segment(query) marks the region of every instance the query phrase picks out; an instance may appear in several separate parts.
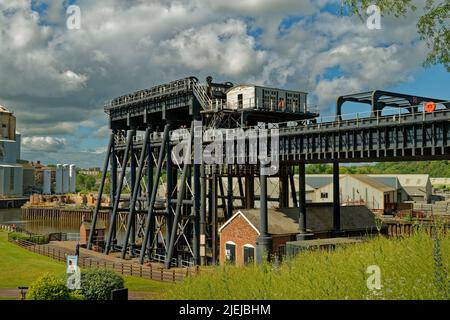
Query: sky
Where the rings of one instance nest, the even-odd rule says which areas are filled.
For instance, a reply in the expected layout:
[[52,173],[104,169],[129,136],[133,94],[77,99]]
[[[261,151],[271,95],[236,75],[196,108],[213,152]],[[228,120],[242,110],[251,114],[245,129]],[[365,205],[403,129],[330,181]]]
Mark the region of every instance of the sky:
[[[426,44],[418,36],[416,26],[419,17],[423,12],[423,1],[415,1],[419,9],[401,18],[382,16],[380,30],[370,30],[359,17],[339,14],[339,0],[246,0],[186,0],[182,1],[104,0],[100,1],[84,0],[61,1],[57,0],[0,0],[0,104],[13,111],[17,118],[18,130],[22,135],[22,159],[47,163],[74,163],[81,167],[100,167],[104,160],[108,131],[107,117],[102,108],[105,101],[126,93],[192,75],[202,79],[210,75],[217,81],[230,81],[234,83],[252,83],[309,92],[309,104],[318,106],[323,116],[334,114],[335,98],[340,95],[378,89],[428,96],[450,100],[450,75],[441,64],[430,68],[421,67],[428,51]],[[67,7],[74,4],[80,8],[80,30],[67,29]],[[344,112],[360,112],[355,106],[344,107]]]

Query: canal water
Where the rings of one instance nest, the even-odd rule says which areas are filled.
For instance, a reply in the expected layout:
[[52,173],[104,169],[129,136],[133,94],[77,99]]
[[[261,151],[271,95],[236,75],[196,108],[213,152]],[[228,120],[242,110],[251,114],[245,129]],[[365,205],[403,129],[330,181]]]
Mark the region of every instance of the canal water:
[[29,221],[22,219],[21,214],[21,209],[20,208],[16,209],[0,209],[0,224],[5,224],[9,225],[14,224],[18,227],[20,227],[32,233],[45,234],[62,232],[65,233],[79,233],[79,229],[80,225],[77,223],[73,223],[54,221],[41,221],[37,220]]
[[[27,231],[38,234],[62,233],[73,234],[79,234],[80,230],[80,222],[74,221],[60,221],[58,218],[56,221],[42,220],[27,220],[23,219],[21,213],[21,209],[20,208],[16,209],[0,209],[0,224],[9,225],[15,225],[22,228]],[[122,243],[125,237],[125,233],[122,229],[117,232],[117,239],[119,243]]]

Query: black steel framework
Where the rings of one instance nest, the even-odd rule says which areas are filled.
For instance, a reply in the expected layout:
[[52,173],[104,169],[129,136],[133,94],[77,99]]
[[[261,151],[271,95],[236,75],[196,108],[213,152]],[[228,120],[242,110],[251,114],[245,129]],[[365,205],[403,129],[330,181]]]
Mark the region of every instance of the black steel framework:
[[[255,201],[259,199],[261,216],[260,235],[257,241],[257,261],[262,261],[270,251],[271,239],[268,230],[267,201],[278,201],[280,208],[289,206],[289,192],[295,207],[299,208],[299,240],[310,236],[306,223],[305,165],[309,163],[333,163],[334,199],[334,233],[340,234],[339,162],[406,161],[417,160],[450,159],[450,105],[444,100],[377,91],[370,93],[342,96],[337,99],[337,119],[333,122],[317,123],[315,113],[283,113],[264,110],[231,110],[226,108],[225,91],[232,87],[231,83],[217,84],[208,79],[206,87],[193,76],[115,99],[104,106],[110,120],[111,133],[97,203],[93,217],[93,227],[90,233],[88,247],[92,248],[96,223],[106,182],[109,173],[111,197],[109,228],[104,246],[104,253],[119,252],[122,257],[137,257],[141,263],[149,260],[162,262],[167,267],[217,263],[218,254],[218,226],[232,216],[237,208],[255,208]],[[267,193],[267,177],[261,170],[266,169],[264,164],[227,164],[215,165],[178,163],[172,158],[174,142],[170,138],[174,129],[185,128],[195,132],[195,121],[199,121],[204,128],[228,129],[258,126],[260,122],[275,123],[279,131],[279,169],[276,175],[279,179],[280,193],[278,198],[271,198]],[[374,112],[371,117],[344,120],[340,118],[343,103],[348,101],[371,104]],[[379,112],[384,106],[407,107],[410,112],[386,116]],[[430,113],[420,110],[420,103],[430,101],[441,104],[445,107]],[[298,199],[294,175],[297,165],[299,174]],[[185,157],[190,159],[197,150],[191,149]],[[255,194],[256,181],[259,186],[259,194]],[[118,235],[118,230],[122,231],[122,240]],[[247,151],[249,141],[245,141]]]

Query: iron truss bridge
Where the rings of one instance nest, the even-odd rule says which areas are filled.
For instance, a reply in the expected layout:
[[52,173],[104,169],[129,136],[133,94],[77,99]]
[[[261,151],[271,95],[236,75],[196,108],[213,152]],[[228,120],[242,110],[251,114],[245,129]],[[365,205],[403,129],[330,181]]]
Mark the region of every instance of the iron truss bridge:
[[[288,207],[290,196],[299,213],[299,239],[307,234],[306,216],[305,165],[312,163],[333,163],[333,232],[340,235],[339,163],[394,161],[414,161],[450,159],[450,103],[444,100],[376,90],[371,92],[337,97],[336,116],[321,119],[317,112],[306,111],[299,113],[265,109],[258,105],[239,110],[229,108],[224,92],[233,86],[229,83],[213,83],[211,79],[204,86],[194,76],[123,96],[106,103],[105,109],[110,121],[111,134],[103,169],[103,174],[89,238],[88,248],[95,246],[106,254],[117,253],[124,258],[136,258],[142,263],[149,261],[164,262],[166,267],[218,263],[218,228],[239,208],[250,209],[255,208],[255,201],[259,201],[260,219],[260,235],[257,242],[256,259],[260,262],[271,247],[271,237],[268,231],[267,205],[269,201],[277,201],[279,207]],[[193,132],[199,121],[204,129],[214,129],[218,131],[271,128],[263,145],[279,160],[279,169],[274,173],[279,185],[279,196],[274,199],[267,191],[268,179],[263,171],[268,165],[251,158],[252,150],[250,138],[245,139],[243,164],[228,163],[229,159],[222,159],[224,164],[183,163],[173,160],[175,145],[171,138],[176,129],[185,128],[186,132]],[[110,210],[106,241],[96,242],[95,229],[100,208]],[[371,109],[368,114],[361,112],[351,116],[341,113],[345,102],[368,105]],[[107,207],[101,200],[108,184],[111,202]],[[426,102],[437,105],[431,111],[424,108]],[[187,143],[194,146],[193,134]],[[298,182],[294,178],[294,172],[299,172]],[[274,148],[275,135],[278,148]],[[259,144],[255,154],[261,152]]]

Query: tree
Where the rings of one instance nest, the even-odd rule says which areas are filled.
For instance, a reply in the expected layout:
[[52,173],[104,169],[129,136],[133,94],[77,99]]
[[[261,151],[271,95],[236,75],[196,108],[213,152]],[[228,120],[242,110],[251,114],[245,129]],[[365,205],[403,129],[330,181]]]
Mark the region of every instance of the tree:
[[[450,62],[449,58],[450,44],[450,32],[449,28],[450,8],[450,0],[437,1],[435,0],[426,0],[424,9],[425,13],[421,16],[417,25],[418,32],[422,40],[426,41],[427,45],[430,50],[426,59],[423,66],[429,66],[441,63],[450,73]],[[382,14],[393,15],[396,17],[404,16],[410,11],[414,11],[417,9],[411,0],[342,0],[343,8],[341,9],[347,8],[350,14],[356,14],[361,17],[366,13],[366,9],[371,5],[376,4],[380,9]]]

